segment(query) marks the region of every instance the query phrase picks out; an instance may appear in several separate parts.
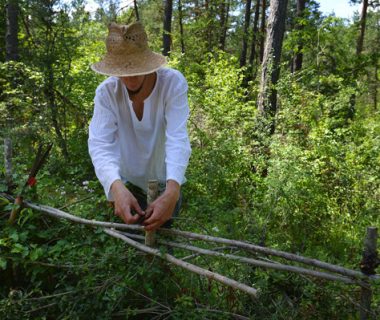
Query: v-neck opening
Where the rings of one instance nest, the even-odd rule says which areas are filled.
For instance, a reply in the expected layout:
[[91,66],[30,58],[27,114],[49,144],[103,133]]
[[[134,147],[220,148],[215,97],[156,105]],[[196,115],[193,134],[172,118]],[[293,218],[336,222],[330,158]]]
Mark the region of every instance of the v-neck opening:
[[126,87],[124,87],[127,98],[128,99],[131,112],[132,114],[133,112],[133,117],[135,118],[136,122],[141,124],[147,116],[146,115],[146,106],[148,102],[155,93],[155,92],[157,89],[159,78],[159,73],[160,72],[156,71],[156,77],[154,86],[151,92],[143,101],[143,106],[142,115],[141,119],[139,119],[135,111],[134,106],[133,107],[134,102],[130,99],[128,91]]
[[130,100],[132,108],[132,112],[133,112],[136,118],[139,122],[143,122],[142,121],[144,117],[145,111],[145,100],[143,103],[141,117],[141,118],[140,120],[135,110],[134,106],[134,102],[131,100]]

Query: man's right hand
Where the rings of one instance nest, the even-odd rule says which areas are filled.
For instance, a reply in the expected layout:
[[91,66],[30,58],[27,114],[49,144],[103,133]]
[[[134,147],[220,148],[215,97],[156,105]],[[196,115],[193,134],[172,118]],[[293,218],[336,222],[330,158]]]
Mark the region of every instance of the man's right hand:
[[[141,217],[145,215],[145,213],[141,208],[138,203],[138,202],[131,192],[125,187],[124,183],[120,180],[117,180],[112,183],[111,188],[111,192],[114,199],[115,213],[118,216],[127,224],[133,224],[138,222]],[[131,211],[133,208],[138,214],[133,215]]]

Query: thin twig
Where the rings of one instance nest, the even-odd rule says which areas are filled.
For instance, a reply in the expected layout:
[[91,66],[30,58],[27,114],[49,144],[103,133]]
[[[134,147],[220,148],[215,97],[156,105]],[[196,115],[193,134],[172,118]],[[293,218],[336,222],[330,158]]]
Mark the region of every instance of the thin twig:
[[164,310],[156,306],[154,307],[153,307],[142,309],[128,309],[125,311],[120,311],[116,313],[112,314],[112,316],[121,316],[130,315],[149,314],[155,314],[159,315],[167,312],[167,310],[164,311]]
[[31,310],[27,311],[27,313],[31,313],[42,310],[43,309],[49,308],[57,304],[58,303],[54,302],[53,303],[39,307]]
[[[230,246],[224,246],[222,247],[217,247],[213,248],[213,251],[220,251],[227,250],[231,249],[229,250],[237,249],[236,247]],[[194,253],[196,254],[189,255],[182,258],[180,259],[184,261],[189,260],[195,258],[201,255],[201,253]]]
[[87,200],[90,199],[96,195],[97,194],[90,194],[92,195],[79,199],[76,201],[69,203],[65,204],[65,205],[57,209],[61,210],[73,205],[74,205]]
[[45,296],[37,297],[28,298],[27,300],[30,301],[36,301],[48,299],[53,298],[59,297],[70,294],[75,293],[81,290],[71,290],[66,292],[55,294]]
[[120,239],[137,249],[161,258],[190,271],[206,277],[211,280],[215,280],[222,283],[235,289],[240,290],[252,296],[257,297],[257,290],[251,287],[228,278],[216,273],[209,271],[176,258],[173,256],[168,254],[162,253],[157,249],[152,248],[139,243],[113,230],[109,229],[104,229],[104,232],[112,236]]
[[136,294],[141,296],[146,299],[156,304],[157,304],[163,308],[169,311],[171,311],[171,308],[170,307],[163,304],[143,294],[129,287],[125,287],[129,290]]
[[203,310],[207,312],[213,313],[224,314],[239,320],[249,320],[250,318],[238,314],[225,311],[214,309],[207,308],[207,306],[200,304],[197,303],[196,306],[197,304],[198,309]]
[[[346,277],[333,275],[328,273],[306,269],[304,268],[276,263],[266,262],[250,258],[238,256],[201,248],[189,245],[173,242],[161,240],[158,240],[158,242],[168,246],[175,247],[188,250],[199,253],[205,255],[216,256],[238,261],[259,267],[271,269],[296,273],[325,279],[329,280],[342,282],[348,284],[357,284],[361,286],[369,286],[365,283],[352,280]],[[140,236],[131,234],[121,233],[133,238],[141,238]]]

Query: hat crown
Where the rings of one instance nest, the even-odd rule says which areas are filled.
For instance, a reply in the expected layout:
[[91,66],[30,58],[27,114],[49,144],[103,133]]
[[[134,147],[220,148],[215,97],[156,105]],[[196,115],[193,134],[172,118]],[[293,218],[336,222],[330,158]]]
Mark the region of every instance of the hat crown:
[[106,40],[106,44],[107,52],[113,54],[132,54],[143,51],[148,48],[147,35],[141,23],[137,22],[130,25],[119,25],[115,23],[111,23],[108,27],[109,33]]
[[106,45],[107,51],[102,60],[92,65],[91,67],[95,72],[106,75],[120,77],[143,75],[151,73],[156,71],[167,63],[166,58],[162,55],[154,52],[149,48],[147,35],[142,24],[140,22],[136,22],[129,25],[120,25],[112,22],[108,27],[109,32],[106,41]]

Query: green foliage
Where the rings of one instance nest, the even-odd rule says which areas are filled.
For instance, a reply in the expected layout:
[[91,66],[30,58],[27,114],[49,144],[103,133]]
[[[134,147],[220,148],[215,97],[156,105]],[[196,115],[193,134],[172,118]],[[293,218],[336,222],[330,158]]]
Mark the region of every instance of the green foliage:
[[[208,1],[208,8],[183,0],[184,39],[180,39],[177,8],[174,13],[170,65],[182,71],[188,80],[191,116],[188,128],[193,149],[185,186],[183,210],[175,223],[176,228],[262,244],[356,269],[360,260],[365,227],[379,225],[380,197],[380,127],[376,87],[378,83],[377,12],[370,13],[364,51],[361,57],[355,57],[356,26],[334,17],[321,18],[314,5],[300,21],[305,26],[303,30],[288,30],[283,50],[283,61],[291,61],[300,40],[303,44],[304,69],[292,75],[283,70],[278,86],[279,102],[275,134],[269,137],[263,120],[256,111],[257,80],[242,86],[244,70],[237,68],[242,36],[242,3],[231,2],[227,34],[226,52],[216,50],[220,45],[222,5],[219,1]],[[7,218],[14,205],[0,197],[0,319],[143,319],[147,318],[194,319],[232,319],[235,313],[259,319],[356,319],[360,291],[356,287],[240,265],[225,260],[196,256],[190,262],[256,287],[260,290],[260,297],[254,302],[245,295],[162,262],[149,259],[96,228],[90,228],[51,218],[29,209],[22,209],[14,226],[7,225]],[[105,78],[92,72],[89,66],[104,54],[105,23],[116,15],[115,3],[99,12],[94,19],[84,10],[82,0],[69,5],[58,1],[45,2],[31,1],[20,3],[24,19],[20,29],[20,62],[0,63],[0,137],[11,136],[14,144],[14,181],[20,185],[24,184],[39,143],[50,141],[56,143],[47,163],[37,177],[38,183],[25,197],[35,196],[37,202],[59,208],[84,218],[119,222],[108,205],[87,153],[87,126],[91,116],[95,88]],[[163,7],[160,1],[138,1],[142,21],[146,24],[153,50],[160,51]],[[374,311],[379,313],[379,291],[374,285]],[[0,191],[5,191],[4,169],[0,163]],[[130,9],[122,11],[117,21],[125,22],[131,14]],[[352,99],[357,96],[355,117],[350,117]],[[189,256],[188,251],[175,249],[174,254],[180,257]],[[180,40],[185,40],[185,53],[180,52]],[[5,30],[5,20],[0,19],[0,29]],[[353,72],[359,65],[361,69],[354,78]],[[70,157],[64,157],[63,144]]]
[[0,63],[0,121],[1,125],[0,136],[16,136],[20,137],[20,141],[25,142],[25,145],[31,145],[40,136],[44,136],[50,130],[44,124],[46,104],[42,94],[44,83],[43,75],[37,70],[21,62],[11,62]]

